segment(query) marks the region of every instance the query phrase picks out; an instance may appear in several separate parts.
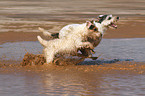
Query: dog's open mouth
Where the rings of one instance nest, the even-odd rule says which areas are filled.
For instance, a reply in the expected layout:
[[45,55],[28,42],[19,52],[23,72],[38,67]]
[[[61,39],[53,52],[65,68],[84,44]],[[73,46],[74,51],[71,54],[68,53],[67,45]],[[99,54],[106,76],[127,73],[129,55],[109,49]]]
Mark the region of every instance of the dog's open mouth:
[[112,22],[109,26],[110,28],[117,29],[117,25],[113,23]]
[[115,20],[114,18],[113,22],[110,23],[109,27],[114,28],[112,29],[117,29],[117,25],[115,24],[119,19],[121,17],[115,17]]

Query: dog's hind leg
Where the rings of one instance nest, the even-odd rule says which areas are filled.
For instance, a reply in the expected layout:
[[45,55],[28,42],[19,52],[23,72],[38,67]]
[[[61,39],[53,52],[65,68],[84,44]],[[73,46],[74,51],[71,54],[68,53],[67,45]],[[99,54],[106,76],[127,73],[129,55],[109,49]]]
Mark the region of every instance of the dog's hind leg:
[[45,51],[46,63],[48,64],[52,64],[52,63],[54,59],[54,55],[55,57],[54,51],[50,50],[46,50],[48,51]]
[[39,36],[37,36],[38,41],[39,41],[42,46],[47,47],[48,41],[47,41],[43,39]]

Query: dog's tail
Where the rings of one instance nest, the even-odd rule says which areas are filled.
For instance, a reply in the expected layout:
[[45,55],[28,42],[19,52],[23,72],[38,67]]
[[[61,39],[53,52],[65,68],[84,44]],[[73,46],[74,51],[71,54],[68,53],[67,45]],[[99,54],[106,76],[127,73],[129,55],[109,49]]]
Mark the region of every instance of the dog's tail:
[[43,35],[47,37],[53,37],[51,36],[52,34],[51,33],[40,27],[38,28],[42,33],[43,31]]
[[49,41],[44,40],[39,36],[37,36],[37,38],[41,45],[45,47],[47,46],[47,42]]
[[49,37],[55,38],[59,38],[59,33],[53,33],[49,32],[44,29],[40,27],[38,29],[42,32],[44,36]]

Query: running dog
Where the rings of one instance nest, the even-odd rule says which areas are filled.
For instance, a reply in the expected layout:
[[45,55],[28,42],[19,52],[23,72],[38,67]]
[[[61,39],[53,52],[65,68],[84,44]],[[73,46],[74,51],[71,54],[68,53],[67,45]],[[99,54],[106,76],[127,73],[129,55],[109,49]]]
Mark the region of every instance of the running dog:
[[[87,41],[91,43],[94,47],[98,46],[98,45],[102,39],[103,36],[105,31],[109,28],[117,29],[117,25],[114,24],[119,20],[119,17],[110,15],[100,15],[95,19],[94,19],[91,21],[92,25],[95,25],[91,27],[94,28],[92,27],[96,28],[97,26],[97,32],[98,30],[97,34],[94,32],[90,34],[88,34],[87,38],[84,38],[83,41]],[[83,34],[81,33],[85,30],[83,30],[84,26],[86,23],[84,24],[73,24],[67,25],[61,29],[59,33],[53,33],[53,34],[47,31],[42,28],[39,28],[40,31],[43,32],[44,35],[46,36],[53,37],[64,38],[69,36],[69,34],[73,34],[74,37],[74,39],[76,35],[81,34]],[[80,50],[84,56],[89,57],[91,57],[90,53],[91,55],[91,53],[90,49],[84,47],[83,46]],[[82,38],[83,35],[78,35]],[[73,38],[73,37],[71,38],[72,40]],[[81,28],[82,30],[80,30]]]
[[37,36],[37,38],[40,43],[44,48],[44,55],[46,58],[46,63],[52,63],[54,59],[57,54],[77,54],[78,50],[84,48],[91,50],[95,48],[93,46],[90,42],[86,41],[82,41],[85,40],[89,34],[97,34],[97,28],[89,21],[86,22],[86,23],[78,25],[74,30],[72,30],[70,31],[74,34],[68,34],[62,38],[50,40],[48,41],[44,40],[39,36]]

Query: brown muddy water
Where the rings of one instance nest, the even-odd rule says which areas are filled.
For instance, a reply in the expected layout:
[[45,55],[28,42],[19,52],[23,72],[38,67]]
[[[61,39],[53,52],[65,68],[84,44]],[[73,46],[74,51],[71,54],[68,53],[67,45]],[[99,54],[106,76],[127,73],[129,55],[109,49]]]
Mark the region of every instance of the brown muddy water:
[[[40,65],[38,66],[27,66],[23,67],[18,64],[13,64],[1,66],[0,70],[0,95],[3,96],[61,96],[82,96],[86,95],[93,96],[91,95],[98,96],[145,96],[145,81],[144,83],[145,77],[145,53],[144,49],[145,47],[144,42],[145,44],[145,38],[131,38],[129,39],[103,39],[100,45],[95,49],[96,53],[94,56],[101,56],[96,60],[86,59],[85,61],[78,64],[79,65],[57,66]],[[22,61],[24,54],[28,52],[35,54],[40,54],[42,49],[43,49],[39,43],[33,41],[29,42],[23,42],[5,43],[0,46],[0,52],[3,52],[0,56],[2,60],[14,60],[18,61]]]

